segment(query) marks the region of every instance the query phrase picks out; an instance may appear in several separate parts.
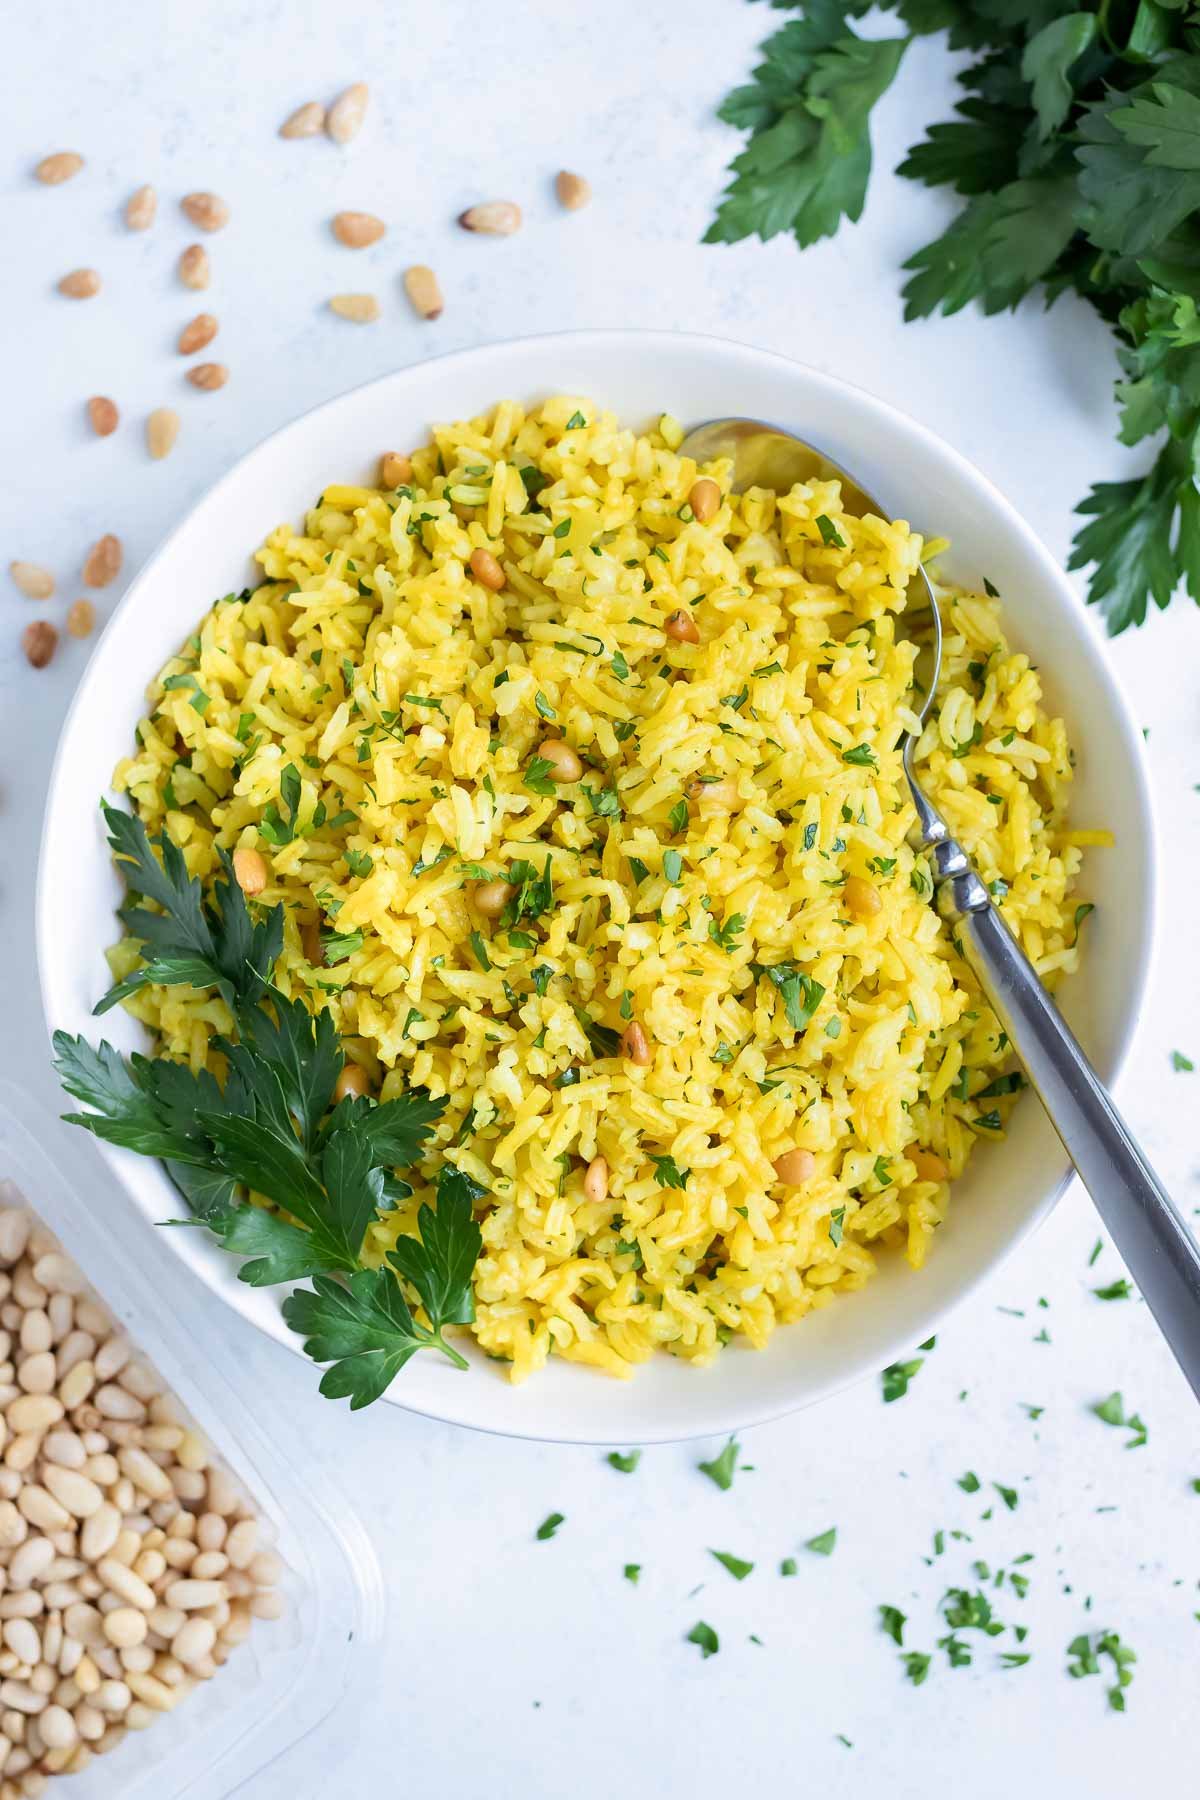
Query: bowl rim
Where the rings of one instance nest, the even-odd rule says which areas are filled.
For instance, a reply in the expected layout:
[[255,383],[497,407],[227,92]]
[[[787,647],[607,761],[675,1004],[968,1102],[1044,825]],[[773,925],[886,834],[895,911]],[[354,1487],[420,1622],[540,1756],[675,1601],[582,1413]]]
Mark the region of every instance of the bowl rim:
[[[1108,1055],[1110,1090],[1119,1083],[1140,1029],[1143,1003],[1156,959],[1161,898],[1159,825],[1144,740],[1126,696],[1095,633],[1094,619],[1055,557],[1011,501],[977,465],[938,433],[864,386],[781,353],[710,333],[642,328],[564,329],[502,338],[426,357],[361,381],[296,414],[255,441],[187,507],[156,544],[112,611],[72,696],[61,725],[46,792],[35,885],[34,930],[39,990],[48,1031],[56,1009],[46,869],[76,718],[99,674],[98,649],[118,620],[137,605],[193,516],[239,480],[246,464],[268,446],[368,391],[437,366],[455,373],[488,366],[508,353],[595,347],[654,346],[745,358],[824,389],[831,400],[849,392],[891,430],[919,439],[975,489],[1018,540],[1063,608],[1072,614],[1087,645],[1087,681],[1100,687],[1121,734],[1118,750],[1130,767],[1135,806],[1145,840],[1142,880],[1146,899],[1129,974],[1129,1001]],[[426,1399],[407,1395],[404,1382],[394,1382],[382,1397],[391,1404],[425,1417],[493,1435],[532,1441],[598,1445],[677,1442],[753,1428],[833,1398],[878,1371],[851,1359],[848,1368],[803,1393],[754,1408],[740,1405],[668,1429],[540,1430],[531,1414],[530,1427],[482,1420],[475,1409],[459,1410],[449,1390]],[[924,1330],[931,1336],[1051,1215],[1076,1176],[1069,1167],[1042,1201],[967,1278],[927,1311]],[[211,1294],[304,1361],[300,1340],[279,1321],[278,1330],[253,1317],[203,1269],[192,1270]],[[152,1223],[142,1202],[125,1181],[126,1153],[96,1138],[92,1140],[138,1215]]]

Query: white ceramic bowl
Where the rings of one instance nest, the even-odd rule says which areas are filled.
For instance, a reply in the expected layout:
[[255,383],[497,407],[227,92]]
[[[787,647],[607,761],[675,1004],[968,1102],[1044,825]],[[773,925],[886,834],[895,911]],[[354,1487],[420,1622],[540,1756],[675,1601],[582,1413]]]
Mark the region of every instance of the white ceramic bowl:
[[[700,336],[609,331],[558,335],[488,346],[414,366],[333,400],[280,430],[245,457],[182,522],[132,584],[96,647],[64,728],[50,790],[40,864],[36,938],[49,1026],[138,1047],[141,1030],[119,1010],[95,1021],[90,1010],[108,982],[101,949],[112,940],[119,889],[103,838],[96,800],[118,758],[129,751],[146,684],[216,598],[250,579],[250,553],[280,519],[297,519],[329,480],[368,480],[382,449],[422,441],[431,423],[471,416],[506,395],[528,402],[560,391],[590,396],[634,425],[666,410],[687,423],[741,414],[777,421],[826,449],[897,515],[953,540],[950,569],[965,579],[991,578],[1004,597],[1013,636],[1038,662],[1052,708],[1065,714],[1078,759],[1074,817],[1114,828],[1119,848],[1087,858],[1083,892],[1096,903],[1084,973],[1063,990],[1063,1007],[1105,1078],[1112,1080],[1127,1049],[1147,973],[1154,912],[1153,832],[1141,741],[1071,586],[1031,530],[978,472],[927,430],[860,390],[774,355]],[[709,1370],[658,1356],[626,1384],[558,1360],[523,1387],[514,1388],[480,1355],[468,1376],[430,1355],[413,1359],[388,1397],[416,1411],[481,1428],[550,1440],[627,1443],[724,1432],[812,1403],[910,1351],[1053,1207],[1068,1182],[1067,1159],[1034,1098],[1025,1098],[1006,1142],[979,1148],[923,1273],[890,1258],[866,1289],[777,1334],[765,1353],[730,1347]],[[200,1231],[177,1231],[169,1240],[212,1291],[291,1349],[299,1346],[279,1315],[279,1293],[238,1283],[233,1261]],[[178,1214],[179,1200],[159,1165],[124,1151],[104,1152],[148,1222]]]

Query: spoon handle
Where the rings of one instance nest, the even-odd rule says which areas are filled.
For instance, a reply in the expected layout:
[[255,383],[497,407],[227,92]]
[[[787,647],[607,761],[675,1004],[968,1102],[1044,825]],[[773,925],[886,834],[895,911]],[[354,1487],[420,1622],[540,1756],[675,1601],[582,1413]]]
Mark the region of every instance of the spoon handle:
[[1121,1255],[1195,1393],[1200,1399],[1200,1246],[1149,1165],[1094,1069],[958,844],[950,838],[930,846],[939,910],[953,924],[965,959],[972,968]]

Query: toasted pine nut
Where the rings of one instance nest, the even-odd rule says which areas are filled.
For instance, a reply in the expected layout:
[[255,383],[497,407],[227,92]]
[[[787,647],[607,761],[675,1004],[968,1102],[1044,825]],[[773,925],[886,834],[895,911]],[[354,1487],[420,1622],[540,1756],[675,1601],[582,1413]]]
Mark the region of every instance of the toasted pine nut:
[[279,136],[285,139],[298,139],[319,135],[325,128],[325,108],[314,100],[300,106],[288,116],[279,130]]
[[939,1183],[946,1181],[950,1173],[948,1165],[941,1156],[929,1150],[911,1147],[905,1153],[914,1166],[918,1180]]
[[385,235],[386,227],[383,221],[374,215],[358,211],[343,211],[334,216],[332,223],[333,234],[343,246],[351,248],[368,247],[378,241]]
[[569,783],[577,781],[582,774],[582,762],[570,745],[558,738],[550,738],[539,744],[536,755],[550,764],[550,779],[557,783]]
[[329,109],[325,120],[325,129],[328,136],[338,144],[343,145],[355,137],[361,128],[364,120],[369,98],[369,89],[366,83],[356,82],[346,89],[335,101]]
[[805,1149],[794,1148],[781,1154],[773,1160],[773,1166],[776,1176],[780,1183],[787,1186],[801,1186],[811,1177],[815,1169],[815,1158],[811,1152]]
[[519,229],[522,222],[521,208],[514,203],[506,201],[493,201],[473,205],[459,215],[458,222],[466,230],[487,235],[511,235]]
[[122,544],[114,534],[106,534],[97,541],[90,551],[83,565],[83,580],[89,587],[102,588],[110,584],[120,573],[123,557]]
[[700,641],[699,631],[691,615],[686,610],[680,609],[669,614],[664,624],[665,635],[678,641],[694,644]]
[[563,170],[558,173],[555,184],[556,194],[560,204],[567,210],[579,210],[590,202],[592,195],[590,183],[578,174]]
[[87,412],[90,425],[97,436],[103,437],[111,434],[117,428],[119,417],[117,406],[111,399],[103,396],[92,396],[87,403]]
[[80,598],[72,604],[67,615],[67,631],[73,637],[79,639],[85,638],[91,634],[95,625],[95,608],[91,601],[85,598]]
[[206,289],[209,285],[211,277],[209,258],[203,246],[195,244],[186,248],[181,254],[178,267],[178,273],[183,284],[189,288],[196,290]]
[[229,222],[230,214],[228,206],[220,197],[210,192],[199,191],[184,196],[180,203],[185,216],[200,229],[210,232],[214,232],[224,227]]
[[493,591],[499,591],[504,587],[507,579],[503,568],[492,552],[482,547],[477,547],[472,551],[469,561],[470,569],[479,582]]
[[234,850],[232,858],[234,873],[239,886],[244,894],[251,896],[261,893],[267,885],[269,874],[268,866],[262,854],[252,846],[240,845]]
[[42,566],[17,559],[9,564],[10,573],[17,588],[28,598],[39,601],[51,598],[55,590],[55,579],[52,572]]
[[335,1104],[347,1096],[362,1097],[371,1093],[371,1083],[368,1074],[359,1065],[347,1062],[343,1067],[335,1084],[333,1097]]
[[58,281],[58,291],[68,298],[83,299],[95,296],[101,289],[101,277],[95,269],[81,268],[70,272]]
[[411,482],[413,471],[412,460],[402,453],[388,452],[381,457],[379,483],[382,488],[392,489]]
[[717,482],[707,477],[701,477],[692,486],[688,498],[694,517],[698,522],[706,523],[715,516],[721,505],[721,491]]
[[187,380],[198,390],[208,392],[220,390],[228,382],[229,372],[227,366],[217,362],[204,362],[193,366],[186,373]]
[[157,196],[153,186],[143,185],[132,194],[125,207],[125,222],[130,230],[143,231],[149,228],[154,222],[157,208]]
[[501,915],[516,891],[513,885],[503,880],[476,883],[472,895],[473,902],[480,913],[489,918],[496,918]]
[[200,313],[183,328],[178,341],[177,348],[180,354],[188,355],[206,347],[217,335],[219,328],[217,319],[211,313]]
[[378,298],[369,294],[343,294],[332,297],[329,302],[330,309],[338,316],[357,323],[376,322],[382,314]]
[[621,1035],[620,1046],[622,1056],[636,1066],[649,1066],[652,1061],[652,1052],[644,1029],[639,1022],[634,1021],[627,1025]]
[[36,620],[29,624],[22,634],[22,647],[27,660],[34,669],[46,668],[52,658],[58,643],[58,633],[55,627],[46,620]]
[[173,448],[179,434],[180,424],[179,415],[172,408],[160,407],[151,412],[146,421],[146,440],[149,453],[156,461],[165,458]]
[[607,1160],[602,1156],[596,1156],[587,1166],[583,1181],[583,1189],[585,1197],[594,1204],[602,1203],[607,1197],[609,1189],[608,1179],[609,1175]]
[[58,185],[70,179],[84,167],[84,159],[78,153],[63,151],[48,155],[37,164],[34,173],[39,181],[47,185]]
[[404,272],[403,281],[406,293],[415,311],[423,318],[430,321],[437,319],[444,309],[444,301],[437,278],[432,269],[424,265],[413,265]]
[[876,887],[870,882],[860,877],[852,875],[846,878],[843,890],[843,896],[847,910],[856,919],[864,921],[879,914],[882,909],[883,901]]

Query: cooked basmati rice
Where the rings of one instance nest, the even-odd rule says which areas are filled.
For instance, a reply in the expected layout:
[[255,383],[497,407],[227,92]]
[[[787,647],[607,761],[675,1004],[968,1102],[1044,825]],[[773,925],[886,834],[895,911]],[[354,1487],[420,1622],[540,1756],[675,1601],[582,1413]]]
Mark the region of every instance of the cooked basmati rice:
[[[1009,1049],[929,900],[929,873],[905,842],[913,816],[898,747],[910,715],[912,646],[895,628],[909,580],[930,549],[905,523],[844,515],[836,481],[729,497],[727,465],[710,466],[724,496],[716,518],[700,524],[687,501],[698,468],[675,453],[682,431],[669,417],[639,436],[581,397],[558,397],[528,413],[509,401],[476,420],[436,430],[402,489],[329,486],[300,531],[280,525],[258,553],[264,585],[218,602],[151,686],[137,751],[115,773],[151,832],[166,828],[202,880],[216,874],[215,846],[256,845],[271,868],[263,901],[286,907],[279,986],[329,1006],[348,1052],[383,1099],[412,1084],[448,1097],[437,1143],[485,1186],[475,1336],[519,1381],[552,1352],[624,1376],[659,1348],[702,1364],[736,1334],[761,1347],[774,1328],[865,1284],[880,1254],[902,1253],[919,1270],[949,1203],[950,1183],[919,1174],[931,1152],[957,1178],[979,1138],[999,1135],[1012,1100]],[[1071,892],[1089,833],[1066,830],[1072,763],[1063,723],[1044,714],[1037,672],[1006,644],[994,599],[948,590],[941,703],[919,741],[922,776],[1044,978],[1075,968],[1079,929]],[[150,986],[127,1003],[168,1053],[200,1068],[229,1019],[219,996]],[[489,920],[473,904],[476,883],[511,876],[529,915]],[[581,781],[557,787],[533,761],[547,737],[567,739],[585,764]],[[376,1258],[412,1223],[429,1184],[368,1233]],[[786,1188],[771,1165],[793,1147],[816,1158],[810,1179]],[[508,579],[493,593],[465,567],[478,546],[495,552]],[[614,1040],[634,1020],[649,1038],[649,1067],[622,1058]],[[846,878],[868,883],[881,904],[873,917],[849,913]],[[608,1197],[587,1199],[581,1177],[597,1155],[608,1163]],[[695,617],[700,643],[677,642],[663,625],[680,608]],[[118,975],[139,961],[128,941],[109,956]],[[295,837],[273,830],[297,792]]]

